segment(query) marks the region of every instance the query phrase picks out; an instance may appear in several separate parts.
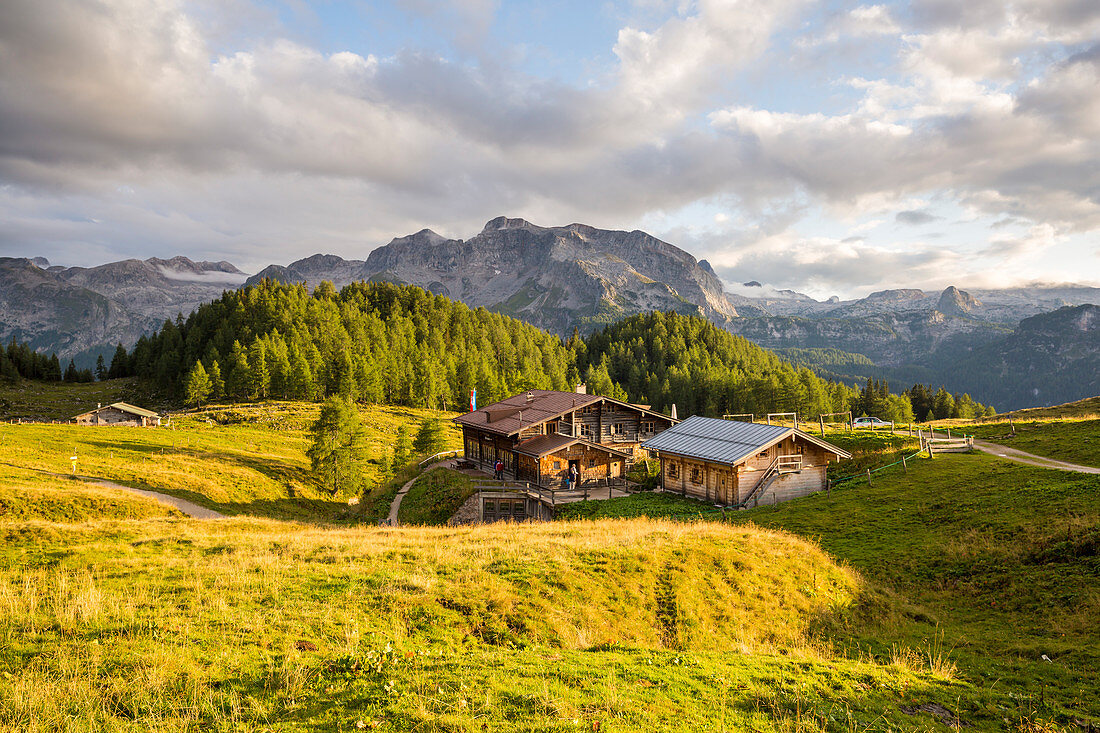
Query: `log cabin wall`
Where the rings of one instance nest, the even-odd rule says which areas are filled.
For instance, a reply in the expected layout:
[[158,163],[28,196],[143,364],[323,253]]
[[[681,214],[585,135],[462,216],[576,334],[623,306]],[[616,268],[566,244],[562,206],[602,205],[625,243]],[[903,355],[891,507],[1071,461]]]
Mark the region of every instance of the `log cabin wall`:
[[758,503],[783,502],[825,489],[826,483],[826,465],[833,455],[816,445],[803,440],[794,440],[792,436],[779,444],[752,456],[736,467],[669,454],[661,454],[661,485],[664,490],[719,504],[732,505],[739,503],[742,497],[751,492],[765,475],[766,470],[779,455],[802,455],[802,471],[782,474],[768,486],[764,496],[759,497]]
[[569,471],[569,460],[579,460],[580,479],[583,481],[617,477],[621,475],[622,460],[603,451],[581,444],[576,444],[557,452],[543,456],[539,460],[539,469],[540,483],[552,486],[566,481]]

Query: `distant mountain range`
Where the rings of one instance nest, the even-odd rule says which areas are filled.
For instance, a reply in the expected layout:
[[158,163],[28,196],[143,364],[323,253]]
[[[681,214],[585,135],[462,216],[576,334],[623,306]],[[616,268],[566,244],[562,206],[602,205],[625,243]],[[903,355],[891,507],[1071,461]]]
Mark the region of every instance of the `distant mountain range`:
[[144,333],[150,332],[180,313],[188,314],[199,305],[243,284],[248,276],[227,262],[194,262],[184,257],[169,259],[126,260],[90,268],[51,266],[46,259],[38,258],[0,258],[0,338],[27,341],[35,349],[56,353],[65,358],[75,358],[87,366],[100,353],[110,354],[118,342],[130,346]]
[[[521,219],[499,217],[488,222],[480,233],[466,240],[445,238],[428,229],[393,240],[359,261],[318,254],[286,265],[272,264],[250,277],[228,262],[194,262],[186,258],[130,260],[89,268],[51,266],[42,258],[0,258],[0,338],[26,340],[33,346],[88,365],[119,342],[127,345],[179,313],[185,314],[230,289],[265,278],[314,286],[326,279],[338,287],[358,280],[382,280],[414,284],[466,303],[514,316],[564,336],[577,327],[583,334],[633,313],[662,309],[702,316],[763,346],[780,350],[800,349],[797,360],[825,376],[854,380],[870,375],[892,378],[896,386],[941,379],[951,367],[1004,352],[1007,363],[1019,363],[1034,342],[1016,334],[1025,319],[1069,306],[1100,303],[1100,288],[1049,285],[967,292],[951,286],[939,294],[913,289],[883,290],[860,299],[819,301],[795,291],[775,291],[752,281],[729,293],[707,262],[643,232],[603,230],[581,224],[544,228]],[[1061,386],[1057,395],[1020,395],[1022,399],[1067,401],[1087,394],[1066,394]],[[975,398],[1009,408],[981,391],[999,395],[990,385],[980,385]],[[1077,354],[1044,342],[1043,352]]]

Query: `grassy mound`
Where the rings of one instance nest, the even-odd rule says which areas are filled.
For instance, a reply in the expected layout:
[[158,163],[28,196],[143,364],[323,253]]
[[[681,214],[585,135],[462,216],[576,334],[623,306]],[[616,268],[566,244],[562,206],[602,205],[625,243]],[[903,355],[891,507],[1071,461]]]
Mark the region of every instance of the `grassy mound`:
[[[67,473],[71,468],[69,457],[77,454],[79,473],[178,496],[226,514],[261,516],[287,519],[330,520],[346,512],[348,496],[332,497],[318,485],[310,471],[305,452],[309,443],[308,426],[316,417],[319,406],[311,403],[271,403],[210,408],[202,411],[172,416],[171,426],[158,428],[86,427],[71,425],[0,425],[0,445],[4,446],[9,461],[23,467]],[[372,461],[367,470],[367,486],[380,483],[377,459],[392,446],[399,425],[411,430],[423,419],[448,413],[396,407],[372,407],[361,409],[368,434],[364,448]],[[452,447],[458,447],[462,437],[452,429],[447,434]]]
[[401,525],[445,525],[450,517],[475,493],[473,481],[467,476],[458,472],[443,468],[437,468],[422,475],[412,486],[403,499],[399,509],[398,520]]
[[38,472],[5,466],[3,475],[0,479],[0,521],[45,520],[55,522],[80,522],[97,519],[119,519],[182,516],[179,512],[154,500],[115,489],[104,488],[78,480],[44,475]]
[[532,730],[783,729],[812,719],[817,727],[911,721],[902,706],[969,695],[964,687],[934,672],[913,654],[880,661],[836,656],[822,640],[823,631],[855,624],[886,602],[812,543],[757,528],[643,521],[489,526],[456,529],[336,530],[258,520],[123,523],[0,525],[0,727],[28,730],[266,729],[271,730]]

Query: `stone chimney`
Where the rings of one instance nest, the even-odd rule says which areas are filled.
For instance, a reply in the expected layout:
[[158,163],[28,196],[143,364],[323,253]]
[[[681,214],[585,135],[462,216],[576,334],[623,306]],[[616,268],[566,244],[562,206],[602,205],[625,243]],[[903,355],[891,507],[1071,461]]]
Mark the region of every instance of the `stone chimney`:
[[578,394],[587,394],[587,388],[586,383],[578,383],[575,388],[575,392]]

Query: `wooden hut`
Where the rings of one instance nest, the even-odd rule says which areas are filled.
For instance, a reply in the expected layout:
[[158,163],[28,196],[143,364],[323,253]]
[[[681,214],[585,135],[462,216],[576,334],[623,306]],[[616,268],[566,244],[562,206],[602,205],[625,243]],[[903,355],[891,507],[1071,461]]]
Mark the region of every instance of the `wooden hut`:
[[830,461],[851,457],[850,453],[814,436],[794,428],[693,416],[655,437],[642,443],[641,447],[657,454],[661,463],[660,485],[665,490],[726,506],[745,507],[788,500],[826,489],[826,466]]
[[582,392],[532,390],[454,418],[463,430],[465,459],[490,472],[498,459],[504,463],[506,474],[518,480],[549,486],[565,479],[571,465],[575,465],[582,480],[610,479],[619,477],[633,460],[643,441],[652,437],[676,423],[672,418],[644,407]]
[[157,413],[123,402],[117,402],[106,406],[100,405],[95,409],[76,416],[71,420],[79,425],[98,426],[136,426],[147,427],[160,425],[160,417]]

